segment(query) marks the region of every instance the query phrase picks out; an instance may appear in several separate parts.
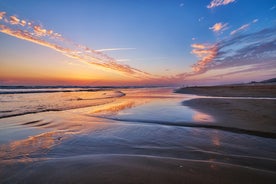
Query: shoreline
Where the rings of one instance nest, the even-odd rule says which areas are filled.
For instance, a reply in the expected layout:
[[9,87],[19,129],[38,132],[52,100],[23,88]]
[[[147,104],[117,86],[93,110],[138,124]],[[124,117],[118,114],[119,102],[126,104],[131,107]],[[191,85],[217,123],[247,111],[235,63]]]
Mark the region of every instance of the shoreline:
[[[182,104],[189,107],[194,109],[211,115],[215,118],[215,122],[212,124],[228,127],[251,130],[252,131],[258,131],[276,133],[276,117],[275,113],[276,105],[276,100],[262,99],[236,99],[214,98],[210,98],[198,97],[198,98],[185,101]],[[276,92],[273,91],[276,90],[276,85],[259,85],[258,87],[249,85],[243,86],[220,86],[200,87],[196,87],[182,88],[176,91],[177,93],[188,94],[202,95],[211,96],[218,97],[216,96],[225,97],[237,97],[237,95],[244,97],[276,97]]]

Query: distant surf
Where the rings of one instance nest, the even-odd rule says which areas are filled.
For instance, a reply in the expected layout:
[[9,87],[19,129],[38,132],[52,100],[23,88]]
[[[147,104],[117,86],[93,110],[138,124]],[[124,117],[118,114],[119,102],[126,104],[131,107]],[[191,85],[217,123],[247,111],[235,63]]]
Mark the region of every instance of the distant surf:
[[125,95],[123,92],[110,88],[93,88],[81,87],[77,88],[67,87],[24,87],[20,86],[14,87],[5,87],[1,86],[0,89],[0,101],[2,104],[0,108],[0,118],[10,117],[15,116],[33,113],[43,112],[50,111],[57,111],[66,110],[85,107],[98,105],[108,103],[110,103],[113,99],[121,97]]

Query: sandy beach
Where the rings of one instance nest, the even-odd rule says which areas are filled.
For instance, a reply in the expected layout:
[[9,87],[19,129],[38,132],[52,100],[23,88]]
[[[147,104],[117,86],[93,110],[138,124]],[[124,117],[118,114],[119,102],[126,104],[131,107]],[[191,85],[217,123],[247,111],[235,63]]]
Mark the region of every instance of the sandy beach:
[[192,94],[204,96],[228,97],[276,97],[276,84],[245,84],[243,85],[234,85],[214,86],[207,86],[189,87],[181,88],[176,90],[176,92],[181,93],[188,94]]
[[[276,145],[273,109],[275,109],[275,103],[270,103],[274,100],[254,99],[203,98],[185,94],[173,93],[173,88],[147,88],[137,89],[116,89],[93,91],[58,92],[54,93],[1,94],[1,99],[5,106],[1,111],[0,126],[0,183],[114,183],[126,183],[141,184],[160,183],[164,184],[179,183],[208,183],[212,184],[227,183],[276,183],[275,170],[276,159],[275,155]],[[17,103],[20,98],[21,103]]]
[[236,99],[238,98],[208,98],[202,97],[182,102],[183,104],[203,112],[210,114],[214,116],[216,120],[216,124],[227,127],[234,127],[236,128],[250,130],[263,132],[276,133],[276,116],[275,112],[276,106],[276,99],[262,99],[262,97],[276,97],[276,85],[241,85],[239,86],[222,86],[200,87],[192,87],[184,88],[177,90],[177,92],[187,94],[192,94],[205,96],[224,97],[259,97],[250,99],[244,98]]
[[[56,159],[34,163],[32,167],[26,168],[28,170],[27,174],[26,171],[17,173],[17,179],[10,178],[7,183],[17,183],[19,177],[21,183],[93,183],[102,184],[109,183],[132,184],[137,184],[141,183],[148,184],[154,184],[158,183],[163,184],[180,184],[184,183],[199,184],[218,184],[223,183],[227,184],[236,183],[260,183],[272,184],[276,177],[273,172],[243,167],[236,165],[221,163],[213,161],[203,161],[187,159],[180,159],[161,157],[130,155],[92,155],[88,156],[72,157],[64,159]],[[45,173],[46,173],[52,177],[45,177]]]

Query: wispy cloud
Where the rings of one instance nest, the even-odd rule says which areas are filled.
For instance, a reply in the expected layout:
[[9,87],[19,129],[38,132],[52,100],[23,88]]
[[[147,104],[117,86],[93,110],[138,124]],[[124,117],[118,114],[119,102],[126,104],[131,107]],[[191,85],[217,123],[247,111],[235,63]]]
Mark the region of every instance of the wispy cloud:
[[212,0],[208,6],[206,7],[208,8],[212,8],[225,5],[235,2],[235,0]]
[[[193,51],[191,52],[201,59],[193,66],[194,75],[201,74],[209,70],[216,69],[222,69],[231,67],[252,65],[253,66],[259,66],[259,64],[262,64],[262,68],[267,68],[276,67],[276,27],[273,28],[265,29],[261,31],[254,33],[247,34],[235,36],[229,38],[218,42],[214,44],[192,44]],[[252,67],[257,70],[259,68]]]
[[94,51],[100,52],[111,51],[115,51],[128,50],[134,50],[137,48],[108,48],[104,49],[99,49]]
[[[94,50],[82,45],[69,41],[62,37],[62,35],[51,30],[47,30],[40,25],[37,25],[32,22],[25,20],[20,20],[17,16],[13,16],[7,17],[5,12],[0,12],[0,32],[7,34],[14,37],[34,43],[50,48],[65,55],[65,56],[76,59],[80,61],[84,62],[98,66],[105,69],[110,69],[124,74],[130,76],[147,79],[153,77],[153,75],[131,67],[131,66],[120,64],[114,59],[105,54],[98,50],[98,51]],[[132,48],[115,48],[111,49],[104,49],[107,50],[121,50],[134,49]]]
[[247,29],[250,25],[251,24],[245,24],[240,27],[230,32],[232,33],[229,34],[233,35],[237,33]]
[[205,81],[215,77],[215,78],[227,76],[240,75],[244,73],[249,74],[255,73],[258,71],[262,71],[261,76],[266,71],[271,77],[276,71],[276,27],[268,28],[254,33],[239,35],[232,36],[228,38],[215,43],[199,43],[191,45],[192,49],[192,53],[200,59],[192,66],[192,71],[178,74],[169,78],[169,77],[162,79],[165,81],[175,81],[175,83],[181,83],[191,81],[198,77],[208,72],[210,73],[215,70],[218,74],[212,75],[204,79]]
[[228,23],[224,23],[218,22],[220,23],[215,23],[212,27],[208,28],[214,32],[220,32],[225,30],[229,28],[227,27]]
[[230,35],[233,35],[239,32],[241,32],[248,29],[252,23],[254,23],[258,22],[258,19],[254,19],[252,22],[245,24],[236,29],[232,31],[231,31]]

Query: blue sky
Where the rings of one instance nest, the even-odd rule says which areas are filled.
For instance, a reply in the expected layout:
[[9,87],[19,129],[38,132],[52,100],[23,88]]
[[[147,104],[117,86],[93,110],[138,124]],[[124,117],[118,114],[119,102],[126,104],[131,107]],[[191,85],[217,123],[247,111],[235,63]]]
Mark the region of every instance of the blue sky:
[[[275,67],[275,43],[257,55],[268,62],[262,64],[263,68],[261,72],[254,72],[254,68],[258,68],[261,60],[251,61],[249,57],[244,59],[244,65],[240,58],[235,57],[240,50],[246,46],[254,50],[260,45],[266,45],[276,39],[274,35],[267,33],[269,39],[265,41],[260,35],[255,41],[251,41],[260,31],[268,29],[275,34],[276,12],[276,0],[270,0],[195,0],[191,1],[157,0],[66,0],[53,1],[15,0],[0,0],[0,12],[5,12],[6,22],[2,19],[0,23],[14,30],[20,29],[26,31],[34,31],[29,27],[9,22],[12,16],[31,22],[41,28],[54,31],[69,41],[63,42],[41,35],[34,35],[39,39],[56,44],[64,48],[77,49],[74,45],[78,44],[94,50],[99,50],[104,54],[112,58],[118,65],[110,67],[109,61],[96,61],[108,64],[109,69],[94,67],[93,62],[87,66],[83,62],[79,64],[79,59],[68,57],[63,53],[59,53],[48,47],[12,34],[0,33],[0,50],[1,58],[0,62],[1,68],[0,81],[4,84],[28,83],[40,83],[36,80],[41,79],[46,82],[49,77],[49,82],[55,80],[54,84],[72,80],[76,77],[76,81],[83,80],[90,84],[100,81],[104,84],[116,83],[121,84],[162,84],[166,85],[197,84],[215,84],[237,82],[244,82],[248,80],[260,80],[271,77],[275,77],[276,71],[271,69]],[[134,75],[115,71],[122,65],[147,73],[147,77]],[[235,55],[231,56],[231,60],[221,53],[226,50]],[[230,46],[222,48],[221,44],[227,42],[232,42]],[[234,38],[244,34],[243,42]],[[234,72],[234,74],[223,75]],[[213,2],[214,6],[210,7]]]

